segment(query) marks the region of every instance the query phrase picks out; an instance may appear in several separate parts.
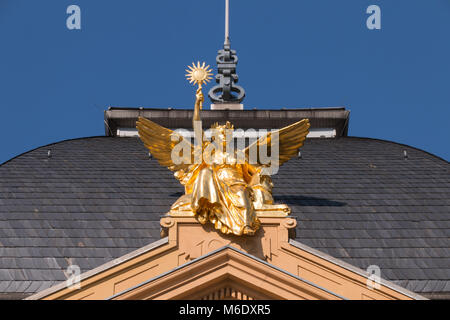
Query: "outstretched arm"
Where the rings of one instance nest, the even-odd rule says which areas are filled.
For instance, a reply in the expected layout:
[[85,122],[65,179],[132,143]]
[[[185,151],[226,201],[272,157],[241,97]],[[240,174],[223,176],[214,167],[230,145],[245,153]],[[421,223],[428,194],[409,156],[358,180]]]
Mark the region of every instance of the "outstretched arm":
[[200,110],[202,109],[202,105],[204,100],[204,97],[202,91],[202,86],[200,85],[196,93],[196,100],[194,110],[193,123],[193,127],[194,133],[198,140],[199,138],[200,140],[200,146],[202,146],[203,142],[203,133],[202,124],[200,116]]
[[202,109],[202,105],[204,101],[204,97],[202,92],[202,88],[200,85],[196,93],[196,100],[195,104],[193,121],[201,121],[200,114],[200,110]]

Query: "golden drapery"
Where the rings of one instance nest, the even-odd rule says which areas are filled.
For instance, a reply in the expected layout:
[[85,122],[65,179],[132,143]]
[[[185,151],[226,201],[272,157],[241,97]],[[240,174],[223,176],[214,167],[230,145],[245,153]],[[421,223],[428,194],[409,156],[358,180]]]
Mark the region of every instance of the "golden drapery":
[[[259,227],[260,223],[256,216],[254,205],[255,197],[255,193],[251,185],[252,176],[250,168],[248,164],[234,164],[221,163],[216,161],[208,165],[204,162],[200,165],[193,167],[191,171],[176,175],[180,182],[185,185],[185,195],[173,204],[172,209],[182,209],[183,206],[189,206],[196,215],[199,221],[204,224],[208,221],[212,223],[215,228],[226,234],[232,233],[236,235],[248,234],[249,235],[254,234]],[[229,161],[229,155],[217,150],[216,155],[220,159],[227,156]]]

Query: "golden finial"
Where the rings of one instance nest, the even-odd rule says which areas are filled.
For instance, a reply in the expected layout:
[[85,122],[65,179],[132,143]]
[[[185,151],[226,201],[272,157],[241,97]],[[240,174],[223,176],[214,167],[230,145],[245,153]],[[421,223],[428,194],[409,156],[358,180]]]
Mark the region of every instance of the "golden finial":
[[186,69],[187,74],[186,75],[187,79],[191,82],[189,83],[198,84],[199,88],[201,88],[203,83],[208,82],[212,79],[212,73],[209,65],[205,67],[206,63],[204,61],[202,65],[198,61],[196,66],[193,62],[192,66],[188,66],[189,69]]
[[202,87],[203,83],[209,82],[212,78],[212,73],[209,64],[207,67],[204,61],[201,65],[198,61],[196,66],[193,62],[192,66],[188,66],[186,77],[189,81],[195,85],[198,84],[198,87],[196,95],[196,102],[194,112],[194,121],[200,120],[199,112],[202,108],[202,106],[204,99],[202,91]]

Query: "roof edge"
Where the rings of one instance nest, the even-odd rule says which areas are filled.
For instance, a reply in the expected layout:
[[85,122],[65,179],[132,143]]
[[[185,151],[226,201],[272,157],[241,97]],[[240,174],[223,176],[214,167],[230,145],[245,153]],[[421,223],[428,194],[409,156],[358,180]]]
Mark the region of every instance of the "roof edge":
[[[260,111],[300,111],[323,110],[332,111],[345,110],[349,110],[342,106],[336,107],[309,107],[301,108],[293,107],[295,108],[288,107],[272,108],[256,109]],[[154,110],[158,111],[183,110],[189,110],[193,111],[193,108],[189,106],[185,107],[169,107],[165,108],[161,107],[160,108],[140,107],[131,107],[109,106],[105,112],[109,110]],[[247,108],[249,109],[239,110],[240,111],[254,111],[255,108]],[[210,109],[203,109],[206,110],[212,110]]]
[[0,167],[22,156],[32,152],[36,150],[54,145],[61,143],[72,141],[75,141],[84,139],[103,138],[111,138],[107,136],[89,136],[87,137],[71,138],[62,140],[37,147],[24,152],[19,154],[8,160],[2,163],[0,163]]
[[393,144],[400,146],[407,147],[427,154],[433,157],[443,161],[449,164],[450,162],[441,157],[434,154],[425,150],[412,146],[406,144],[393,141],[379,138],[366,137],[352,136],[344,136],[346,137],[341,137],[339,138],[356,139],[363,139],[375,141],[385,142]]
[[[290,239],[288,243],[294,246],[320,258],[330,262],[343,268],[362,276],[366,278],[370,277],[369,273],[355,266],[345,262],[337,258],[331,256],[323,252],[316,249],[310,247],[300,242]],[[380,283],[385,286],[395,291],[397,291],[413,299],[418,300],[429,300],[423,296],[406,289],[380,277]]]
[[[367,137],[361,136],[343,136],[336,138],[353,139],[364,139],[389,143],[410,148],[420,152],[424,153],[448,164],[450,163],[450,162],[441,157],[420,148],[397,142],[389,140],[378,138]],[[2,163],[0,163],[0,167],[22,156],[32,152],[39,149],[52,146],[58,144],[66,142],[81,140],[85,139],[104,138],[115,138],[112,136],[108,136],[91,136],[75,138],[66,139],[55,142],[37,147],[29,150],[17,155],[12,158],[7,160]]]
[[[212,124],[218,121],[231,121],[237,128],[250,129],[272,129],[281,128],[291,124],[296,121],[307,118],[310,120],[311,128],[334,128],[339,136],[346,136],[348,132],[348,128],[350,111],[344,107],[332,107],[330,108],[292,108],[270,109],[222,110],[212,110],[204,109],[202,112],[202,121],[204,126],[208,127]],[[138,117],[144,117],[156,122],[160,125],[169,128],[192,128],[192,123],[193,109],[167,108],[168,109],[157,108],[131,108],[109,107],[104,113],[105,135],[110,136],[116,136],[118,128],[135,128]]]
[[[98,274],[130,260],[143,254],[169,243],[168,237],[165,237],[129,253],[117,258],[91,270],[85,272],[80,275],[80,281],[82,281]],[[65,281],[25,298],[24,300],[39,300],[56,292],[66,288],[66,281]]]

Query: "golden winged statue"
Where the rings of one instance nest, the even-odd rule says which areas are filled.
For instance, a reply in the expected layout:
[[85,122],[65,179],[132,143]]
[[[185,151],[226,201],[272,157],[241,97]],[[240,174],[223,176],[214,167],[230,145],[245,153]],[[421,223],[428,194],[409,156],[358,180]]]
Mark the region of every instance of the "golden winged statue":
[[[277,159],[272,159],[276,166],[280,166],[298,154],[298,149],[302,146],[309,131],[309,121],[305,119],[278,130],[270,132],[253,143],[243,150],[230,150],[226,148],[227,144],[232,137],[233,127],[228,121],[225,125],[212,125],[213,136],[210,141],[204,137],[205,133],[201,130],[201,142],[194,145],[179,133],[159,125],[147,119],[139,117],[137,124],[139,136],[152,155],[162,165],[173,171],[175,176],[185,188],[185,194],[178,199],[172,206],[170,212],[186,212],[196,217],[200,223],[204,224],[209,221],[219,230],[225,234],[246,235],[253,235],[258,229],[260,225],[257,212],[267,209],[284,210],[290,210],[284,205],[275,205],[272,196],[272,181],[269,174],[264,169],[270,165],[262,159],[260,150],[265,149],[269,155],[277,148],[278,154]],[[200,112],[204,98],[202,91],[202,84],[210,79],[210,69],[199,63],[188,70],[188,75],[191,81],[199,85],[196,95],[193,122],[194,129],[200,120]]]

